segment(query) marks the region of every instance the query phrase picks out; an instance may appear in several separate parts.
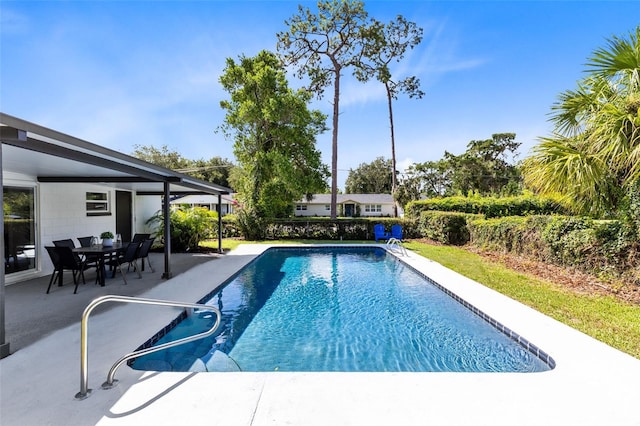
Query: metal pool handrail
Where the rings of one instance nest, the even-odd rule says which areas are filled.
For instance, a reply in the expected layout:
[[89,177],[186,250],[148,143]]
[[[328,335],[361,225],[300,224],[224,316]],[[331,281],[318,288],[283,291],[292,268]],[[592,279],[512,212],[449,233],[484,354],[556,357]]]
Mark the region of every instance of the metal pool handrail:
[[405,256],[409,255],[405,247],[403,246],[402,241],[397,239],[393,237],[392,237],[387,240],[386,245],[389,250],[393,250],[396,247],[401,255]]
[[103,389],[108,389],[114,386],[115,381],[114,378],[115,372],[120,365],[129,359],[206,337],[212,335],[217,329],[221,321],[221,311],[216,307],[200,304],[172,301],[113,295],[106,295],[95,299],[85,308],[82,316],[81,327],[81,382],[80,391],[74,396],[78,400],[82,400],[87,398],[91,394],[91,389],[88,389],[88,318],[91,312],[99,305],[106,302],[116,302],[146,304],[164,306],[180,307],[212,311],[216,313],[217,319],[212,328],[205,332],[194,335],[160,345],[133,352],[125,355],[116,362],[109,371],[106,382],[102,385]]

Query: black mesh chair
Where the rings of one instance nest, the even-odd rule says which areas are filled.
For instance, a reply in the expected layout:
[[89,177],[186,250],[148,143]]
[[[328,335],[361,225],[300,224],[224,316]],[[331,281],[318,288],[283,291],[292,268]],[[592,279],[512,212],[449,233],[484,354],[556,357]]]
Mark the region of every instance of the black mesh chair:
[[112,278],[115,277],[116,269],[119,269],[124,281],[126,286],[127,282],[122,266],[126,264],[129,266],[133,266],[134,270],[138,275],[139,278],[142,278],[140,271],[138,270],[136,258],[140,243],[131,242],[127,247],[122,255],[110,260],[108,263],[113,269]]
[[137,243],[141,243],[150,237],[150,234],[140,234],[136,233],[133,237],[132,242]]
[[57,246],[53,247],[46,247],[54,266],[54,273],[53,273],[47,290],[47,294],[49,293],[52,283],[57,276],[58,286],[62,286],[63,280],[63,271],[68,270],[72,271],[73,280],[75,285],[74,294],[76,294],[78,288],[80,277],[84,285],[86,283],[84,273],[86,266],[82,260],[78,260],[78,256],[74,253],[70,247],[66,246]]
[[[100,262],[101,254],[85,254],[83,259],[84,263],[87,267],[93,267],[98,268]],[[89,236],[87,237],[79,237],[77,238],[80,243],[80,247],[91,247],[91,243],[94,236]],[[96,276],[96,283],[99,278],[97,273]]]
[[155,272],[150,262],[149,257],[149,252],[154,242],[155,238],[151,238],[143,241],[138,251],[136,258],[141,260],[141,271],[145,271],[145,258],[152,273]]

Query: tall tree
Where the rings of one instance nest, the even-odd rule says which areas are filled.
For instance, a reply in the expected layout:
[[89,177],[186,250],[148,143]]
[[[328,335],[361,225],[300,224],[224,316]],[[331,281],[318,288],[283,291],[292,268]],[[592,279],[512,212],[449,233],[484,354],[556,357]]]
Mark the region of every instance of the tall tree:
[[392,175],[391,161],[387,160],[382,157],[379,157],[370,163],[362,163],[354,170],[350,168],[345,184],[345,193],[357,194],[359,193],[378,194],[383,193],[392,194]]
[[533,155],[524,161],[525,182],[538,192],[562,194],[577,212],[600,217],[615,216],[627,200],[633,200],[640,178],[640,25],[625,38],[614,37],[608,40],[607,46],[594,51],[587,63],[587,76],[578,82],[577,89],[563,92],[552,109],[552,121],[555,127],[551,136],[542,138],[533,151]]
[[[225,120],[220,128],[226,135],[234,140],[234,152],[240,167],[234,171],[232,178],[245,212],[254,225],[259,225],[261,220],[290,214],[294,202],[307,195],[323,191],[326,187],[327,168],[321,161],[321,156],[315,145],[317,135],[326,130],[325,124],[326,116],[317,110],[308,110],[311,95],[305,90],[295,91],[289,88],[284,67],[274,53],[262,51],[255,57],[240,56],[238,63],[229,57],[220,81],[223,87],[230,95],[230,99],[221,101],[220,105],[226,112]],[[253,237],[260,237],[261,227],[248,224],[247,232]]]
[[357,0],[327,0],[317,2],[317,12],[313,13],[310,9],[299,5],[298,14],[285,21],[288,30],[277,34],[278,42],[277,48],[285,64],[296,66],[295,76],[309,79],[309,89],[321,98],[326,87],[333,83],[334,92],[333,103],[332,136],[331,191],[331,218],[335,219],[337,214],[337,188],[338,128],[340,85],[343,69],[359,66],[362,55],[364,31],[368,14],[364,9],[364,2]]
[[[397,187],[396,174],[396,163],[395,138],[392,101],[397,99],[399,94],[405,93],[411,98],[422,98],[424,93],[420,88],[420,81],[416,76],[409,76],[397,81],[393,79],[390,65],[394,62],[400,62],[404,57],[408,49],[412,49],[422,41],[423,30],[414,23],[407,20],[399,14],[396,19],[386,25],[374,19],[366,30],[364,54],[365,60],[357,70],[355,75],[361,80],[366,81],[373,77],[384,84],[387,96],[391,141],[392,193],[395,193]],[[397,209],[394,205],[394,216],[397,216]]]

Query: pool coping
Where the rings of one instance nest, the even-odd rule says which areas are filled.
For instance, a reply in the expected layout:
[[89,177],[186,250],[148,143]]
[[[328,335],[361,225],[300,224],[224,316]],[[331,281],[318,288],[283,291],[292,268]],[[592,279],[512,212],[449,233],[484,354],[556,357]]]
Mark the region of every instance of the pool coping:
[[[169,424],[186,420],[221,425],[314,424],[487,424],[640,425],[640,412],[635,408],[640,397],[640,361],[410,251],[402,260],[480,310],[545,350],[557,362],[554,370],[538,373],[167,373],[141,372],[122,367],[116,374],[119,384],[112,390],[99,389],[108,369],[119,356],[137,346],[177,314],[175,310],[159,313],[128,306],[119,306],[90,318],[89,384],[94,390],[89,398],[77,402],[73,397],[79,388],[79,324],[60,330],[0,361],[1,423],[6,424]],[[199,266],[159,285],[143,297],[189,301],[197,300],[214,285],[220,284],[271,245],[245,244],[220,259]],[[136,323],[135,331],[125,326]]]

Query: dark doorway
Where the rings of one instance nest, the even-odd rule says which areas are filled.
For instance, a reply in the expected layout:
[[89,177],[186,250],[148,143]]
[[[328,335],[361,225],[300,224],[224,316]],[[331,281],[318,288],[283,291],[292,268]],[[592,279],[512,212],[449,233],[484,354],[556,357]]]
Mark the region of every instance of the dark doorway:
[[344,204],[344,216],[347,217],[353,217],[355,213],[355,205],[353,204]]
[[116,233],[121,235],[123,242],[132,241],[132,193],[125,191],[116,191]]

